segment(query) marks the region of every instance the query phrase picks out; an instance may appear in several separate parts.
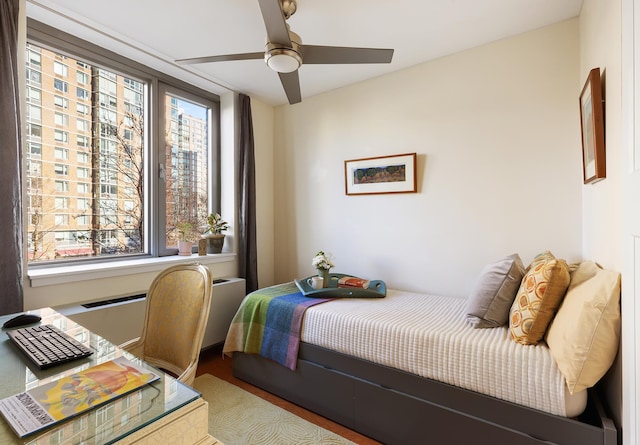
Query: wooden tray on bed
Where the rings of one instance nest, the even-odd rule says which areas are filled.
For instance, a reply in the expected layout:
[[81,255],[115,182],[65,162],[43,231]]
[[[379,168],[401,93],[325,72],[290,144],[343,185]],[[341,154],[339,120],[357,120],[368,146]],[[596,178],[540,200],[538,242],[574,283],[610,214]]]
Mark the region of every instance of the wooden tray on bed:
[[308,283],[311,276],[300,280],[296,279],[293,280],[304,296],[315,298],[382,298],[386,296],[386,284],[380,280],[370,280],[369,288],[365,289],[356,287],[338,287],[338,280],[343,277],[353,275],[338,273],[329,273],[328,287],[320,289],[314,289]]

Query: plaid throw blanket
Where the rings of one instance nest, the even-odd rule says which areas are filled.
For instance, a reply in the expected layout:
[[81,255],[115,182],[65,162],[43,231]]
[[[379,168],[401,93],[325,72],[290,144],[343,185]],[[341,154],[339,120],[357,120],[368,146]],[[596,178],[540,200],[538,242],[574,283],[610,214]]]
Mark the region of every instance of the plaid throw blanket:
[[224,355],[230,355],[235,351],[258,354],[273,360],[295,371],[300,339],[300,331],[304,313],[308,307],[331,300],[306,297],[300,292],[295,283],[291,282],[257,290],[249,294],[245,297],[231,323],[223,349]]

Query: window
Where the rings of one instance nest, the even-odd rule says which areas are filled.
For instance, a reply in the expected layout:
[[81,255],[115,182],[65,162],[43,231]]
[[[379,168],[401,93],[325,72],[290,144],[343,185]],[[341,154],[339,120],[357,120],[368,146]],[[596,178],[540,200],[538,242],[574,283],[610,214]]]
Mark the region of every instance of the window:
[[117,105],[117,99],[114,97],[103,93],[99,93],[99,102],[102,107],[110,107],[115,108]]
[[60,126],[68,127],[69,121],[69,116],[66,114],[58,112],[54,112],[54,121],[55,125]]
[[69,191],[69,183],[68,181],[56,180],[55,183],[55,188],[56,192],[65,192]]
[[85,104],[79,103],[78,102],[76,106],[78,114],[83,115],[88,115],[89,113],[89,106]]
[[54,73],[58,75],[63,77],[67,77],[68,75],[68,67],[60,62],[56,61],[54,61]]
[[34,105],[28,105],[26,109],[27,115],[27,119],[32,122],[36,123],[40,123],[42,120],[42,112],[41,107]]
[[55,222],[56,226],[64,225],[68,225],[69,221],[69,218],[67,214],[56,214],[55,217]]
[[54,79],[54,86],[55,90],[66,93],[68,92],[68,83],[59,79]]
[[67,143],[68,141],[68,132],[56,129],[55,131],[54,129],[54,139],[56,142],[60,142]]
[[42,135],[42,126],[34,123],[28,122],[27,127],[27,135],[31,141],[37,140],[36,141],[41,139]]
[[82,167],[78,167],[77,170],[77,177],[80,178],[86,179],[90,177],[90,169],[88,168]]
[[40,49],[38,48],[34,48],[29,45],[27,45],[27,66],[40,67],[41,65],[41,60]]
[[77,83],[87,85],[89,82],[89,75],[86,73],[79,70],[77,71],[76,72],[76,79]]
[[89,92],[85,89],[83,88],[77,87],[77,95],[78,99],[84,100],[88,100],[89,96]]
[[[43,79],[42,89],[27,85],[27,96],[32,103],[55,104],[42,107],[39,120],[55,124],[43,131],[36,112],[29,112],[25,145],[27,168],[27,218],[29,267],[98,259],[116,259],[136,256],[157,256],[177,254],[176,224],[183,220],[204,228],[206,215],[219,210],[218,149],[219,104],[216,96],[118,56],[106,58],[98,47],[75,38],[72,47],[62,32],[53,34],[36,22],[28,21],[27,70],[37,70],[41,75],[30,74],[30,79]],[[36,27],[38,36],[47,35],[47,49],[39,47],[28,31]],[[58,254],[64,246],[83,244],[82,254]],[[163,104],[159,113],[151,113],[149,103]],[[68,78],[76,94],[70,97]],[[190,136],[194,128],[198,130],[198,138]],[[170,135],[169,143],[165,143],[165,133]],[[60,48],[60,52],[48,48]]]
[[84,119],[77,119],[76,124],[77,122],[77,129],[78,131],[87,132],[90,130],[90,126],[89,121],[88,121]]
[[84,148],[88,148],[89,146],[89,137],[87,136],[77,135],[76,138],[76,145],[79,147]]
[[37,88],[34,88],[30,86],[27,87],[26,96],[27,102],[40,103],[41,103],[41,90]]
[[90,224],[90,220],[89,215],[78,215],[76,219],[76,223],[79,225],[88,225]]
[[77,209],[80,210],[85,210],[90,209],[90,203],[89,199],[85,198],[78,198],[77,201]]
[[89,153],[85,152],[77,152],[77,157],[78,163],[89,163]]
[[57,96],[58,95],[54,96],[54,104],[59,107],[66,109],[68,109],[68,99],[64,98],[65,97]]
[[35,85],[40,86],[41,84],[41,74],[38,70],[27,68],[26,74],[26,78],[27,82],[31,85]]
[[68,175],[68,165],[55,163],[57,164],[54,165],[54,171],[56,175]]
[[54,205],[56,209],[64,209],[68,208],[68,198],[66,197],[55,197],[54,200]]
[[65,148],[58,147],[54,147],[54,155],[56,159],[68,160],[69,158],[69,150]]
[[30,158],[37,157],[41,157],[42,151],[42,144],[31,142],[28,145],[27,156]]
[[[201,226],[209,212],[206,205],[208,190],[210,147],[207,139],[198,143],[189,137],[190,128],[194,127],[207,134],[210,127],[210,117],[209,108],[192,96],[175,88],[163,86],[164,106],[162,116],[164,127],[163,133],[167,135],[164,146],[165,171],[166,177],[163,193],[165,197],[165,218],[168,227],[174,227],[181,222],[189,222],[195,227]],[[165,246],[176,246],[177,242],[175,231],[166,230]]]

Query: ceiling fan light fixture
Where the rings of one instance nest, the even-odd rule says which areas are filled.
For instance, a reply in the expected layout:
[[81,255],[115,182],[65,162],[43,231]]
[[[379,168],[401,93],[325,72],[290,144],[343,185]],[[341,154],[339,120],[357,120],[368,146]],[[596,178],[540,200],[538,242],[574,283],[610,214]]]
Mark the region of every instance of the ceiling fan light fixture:
[[275,71],[281,73],[289,73],[298,69],[302,64],[302,58],[297,52],[292,49],[286,48],[272,48],[265,55],[265,61],[270,68]]

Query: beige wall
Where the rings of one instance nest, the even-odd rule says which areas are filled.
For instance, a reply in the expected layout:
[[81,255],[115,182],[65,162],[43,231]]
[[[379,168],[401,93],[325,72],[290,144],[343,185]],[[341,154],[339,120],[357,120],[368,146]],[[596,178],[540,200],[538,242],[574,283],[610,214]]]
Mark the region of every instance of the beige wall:
[[[311,259],[317,250],[332,252],[337,271],[385,280],[390,287],[466,297],[484,264],[517,251],[527,263],[540,251],[547,249],[571,262],[582,258],[580,125],[577,100],[579,41],[578,19],[572,20],[446,57],[396,73],[303,100],[300,104],[275,109],[275,282],[313,274]],[[345,196],[343,160],[409,152],[418,153],[418,194]]]
[[577,90],[578,95],[590,70],[597,67],[601,70],[606,132],[606,154],[607,178],[595,184],[582,187],[583,207],[583,248],[585,256],[596,259],[602,266],[622,271],[621,223],[622,173],[626,166],[621,143],[621,38],[621,17],[619,0],[585,0],[580,18],[580,83]]
[[[621,64],[621,13],[619,0],[585,0],[580,17],[580,90],[591,68],[599,67],[601,71],[605,114],[606,172],[606,179],[592,185],[586,185],[582,187],[583,252],[585,257],[595,260],[604,267],[619,271],[624,270],[624,261],[622,231],[622,219],[623,177],[628,167],[622,145]],[[621,361],[619,355],[616,363],[604,380],[606,384],[606,396],[617,424],[621,425],[622,388]]]
[[251,98],[252,109],[255,159],[256,163],[256,198],[258,261],[258,283],[260,287],[274,284],[275,265],[274,260],[274,183],[274,108]]

